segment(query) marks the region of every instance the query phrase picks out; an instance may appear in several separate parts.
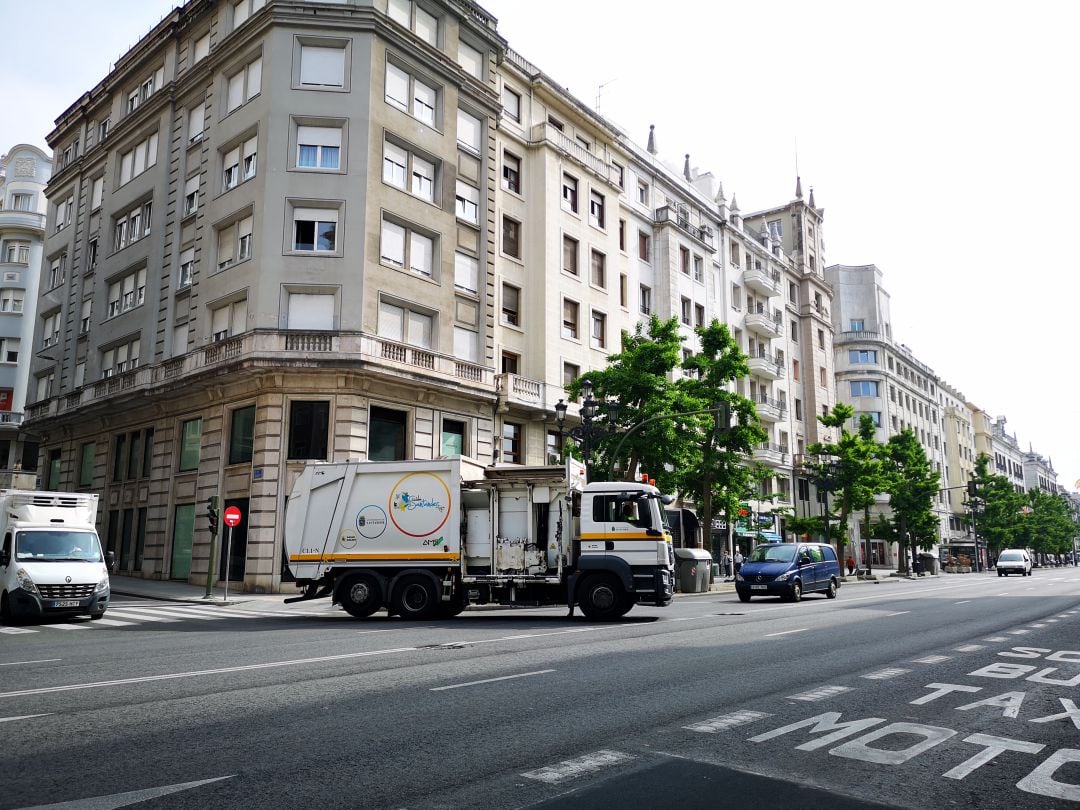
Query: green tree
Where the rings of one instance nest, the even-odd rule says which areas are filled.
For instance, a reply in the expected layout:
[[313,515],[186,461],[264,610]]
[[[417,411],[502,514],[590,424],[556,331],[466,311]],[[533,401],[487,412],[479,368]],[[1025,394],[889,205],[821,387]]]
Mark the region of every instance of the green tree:
[[[1020,536],[1025,498],[1024,494],[1018,493],[1012,483],[1004,476],[989,472],[990,457],[981,453],[976,460],[975,471],[969,483],[974,485],[976,494],[975,503],[976,509],[975,532],[986,540],[988,550],[995,556],[1003,549],[1026,544],[1021,542]],[[969,493],[969,509],[971,505],[971,497]]]
[[680,495],[691,498],[701,506],[706,548],[711,549],[711,530],[713,514],[722,512],[730,518],[734,515],[741,497],[757,483],[760,487],[761,471],[747,464],[746,457],[754,447],[767,439],[767,432],[761,427],[753,401],[729,390],[733,381],[749,374],[747,357],[739,348],[727,326],[715,319],[708,325],[695,329],[701,343],[701,351],[683,360],[682,367],[690,374],[677,381],[676,386],[685,398],[681,403],[693,411],[724,407],[731,422],[726,426],[713,414],[697,414],[680,421],[697,440],[696,451],[681,472],[679,483]]
[[1072,518],[1068,504],[1062,497],[1036,489],[1026,493],[1027,504],[1022,508],[1018,519],[1017,544],[1034,549],[1037,553],[1048,554],[1064,553],[1072,549],[1072,542],[1077,532],[1077,525]]
[[929,549],[938,541],[938,520],[933,511],[933,501],[940,489],[940,474],[932,468],[923,448],[913,430],[908,428],[890,437],[887,445],[887,454],[884,460],[885,491],[889,494],[894,526],[902,549],[900,567],[901,572],[908,572],[907,544],[910,540],[911,559],[915,560],[918,548]]

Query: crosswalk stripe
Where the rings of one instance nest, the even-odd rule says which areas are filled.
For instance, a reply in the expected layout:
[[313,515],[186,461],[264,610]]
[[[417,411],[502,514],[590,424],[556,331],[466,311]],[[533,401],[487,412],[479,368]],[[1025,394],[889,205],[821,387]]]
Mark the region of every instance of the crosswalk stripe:
[[122,621],[110,618],[104,618],[95,620],[91,626],[96,626],[98,625],[114,627],[125,626],[132,626],[135,622],[126,621]]
[[42,626],[54,629],[67,630],[83,630],[87,629],[87,626],[83,624],[57,623],[51,623],[53,624],[44,625]]
[[166,617],[154,614],[142,609],[118,608],[110,608],[110,614],[118,616],[122,619],[130,619],[138,621],[161,622],[167,623],[180,621],[179,618]]
[[233,614],[223,614],[210,612],[209,609],[196,607],[188,608],[169,606],[157,609],[156,612],[162,615],[171,616],[175,616],[186,619],[191,618],[202,620],[217,620],[231,616]]
[[7,634],[15,634],[32,633],[37,632],[36,630],[27,628],[11,627],[0,627],[0,633]]

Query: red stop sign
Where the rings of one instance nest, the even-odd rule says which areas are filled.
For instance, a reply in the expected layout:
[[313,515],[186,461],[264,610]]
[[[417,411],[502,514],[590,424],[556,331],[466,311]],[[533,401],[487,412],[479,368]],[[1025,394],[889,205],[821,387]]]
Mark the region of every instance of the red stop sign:
[[226,508],[223,514],[223,520],[226,525],[230,527],[235,527],[240,523],[242,516],[240,509],[235,506],[231,506]]

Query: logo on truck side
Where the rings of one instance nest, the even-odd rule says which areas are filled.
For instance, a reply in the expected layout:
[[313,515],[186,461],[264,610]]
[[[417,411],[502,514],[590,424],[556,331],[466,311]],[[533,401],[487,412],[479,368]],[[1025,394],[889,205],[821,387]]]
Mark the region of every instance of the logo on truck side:
[[450,500],[450,493],[445,482],[437,476],[428,472],[409,473],[399,480],[392,490],[390,501],[390,518],[396,528],[402,533],[412,537],[425,537],[439,531],[449,518],[451,511],[448,507]]
[[379,506],[373,504],[362,507],[357,514],[356,521],[356,528],[360,535],[366,539],[376,539],[384,533],[387,523],[386,512]]

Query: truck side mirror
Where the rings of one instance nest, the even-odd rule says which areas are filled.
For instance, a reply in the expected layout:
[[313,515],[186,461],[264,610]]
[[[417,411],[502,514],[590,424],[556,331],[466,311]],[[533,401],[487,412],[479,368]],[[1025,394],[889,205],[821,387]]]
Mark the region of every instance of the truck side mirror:
[[10,551],[6,549],[2,549],[0,552],[0,565],[7,567],[10,563]]
[[115,567],[115,553],[110,550],[105,553],[105,562],[107,570],[113,571]]

